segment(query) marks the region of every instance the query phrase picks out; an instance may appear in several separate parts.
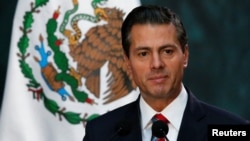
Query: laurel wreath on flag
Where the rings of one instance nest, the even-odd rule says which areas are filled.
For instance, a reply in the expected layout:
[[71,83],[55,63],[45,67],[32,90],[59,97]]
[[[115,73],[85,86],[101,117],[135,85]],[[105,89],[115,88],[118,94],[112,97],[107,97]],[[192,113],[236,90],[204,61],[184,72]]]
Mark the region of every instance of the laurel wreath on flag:
[[[38,100],[42,99],[44,104],[45,108],[49,111],[54,115],[58,114],[61,122],[63,116],[70,124],[78,124],[82,122],[85,126],[85,122],[93,119],[100,115],[98,114],[93,114],[89,115],[85,114],[83,118],[80,117],[81,113],[76,113],[71,111],[67,111],[65,107],[60,107],[57,102],[52,99],[48,98],[44,92],[41,85],[34,76],[32,69],[25,59],[31,55],[27,51],[29,44],[30,40],[28,35],[32,32],[32,25],[34,22],[34,14],[38,13],[40,12],[39,8],[46,5],[49,0],[35,0],[35,2],[31,4],[31,10],[25,12],[23,19],[23,25],[19,28],[22,32],[22,36],[20,38],[18,42],[18,47],[19,51],[16,55],[20,58],[18,59],[22,73],[29,81],[27,85],[29,91],[33,92],[33,98]],[[60,42],[61,40],[57,38],[54,34],[57,28],[57,24],[56,20],[59,15],[56,11],[48,21],[46,26],[48,35],[47,39],[49,46],[54,53],[53,58],[57,67],[61,72],[56,75],[55,79],[67,83],[67,85],[71,87],[74,97],[80,102],[85,103],[83,102],[89,103],[93,102],[88,96],[86,92],[77,90],[77,82],[76,78],[72,76],[67,73],[68,69],[68,60],[66,56],[63,52],[59,50]],[[43,47],[43,38],[41,34],[39,40],[40,38],[41,45],[36,47],[37,51]],[[91,3],[97,3],[103,0],[95,0]],[[47,55],[51,54],[48,51]],[[34,59],[38,62],[37,58]]]

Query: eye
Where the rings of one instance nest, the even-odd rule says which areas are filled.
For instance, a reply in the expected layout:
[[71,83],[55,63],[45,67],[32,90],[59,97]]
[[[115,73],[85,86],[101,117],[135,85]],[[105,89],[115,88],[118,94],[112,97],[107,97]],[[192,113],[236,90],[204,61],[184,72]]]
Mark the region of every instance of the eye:
[[143,57],[148,55],[148,53],[144,51],[145,52],[140,52],[137,54],[141,57]]
[[169,55],[173,54],[174,50],[172,49],[165,49],[164,52],[165,54]]

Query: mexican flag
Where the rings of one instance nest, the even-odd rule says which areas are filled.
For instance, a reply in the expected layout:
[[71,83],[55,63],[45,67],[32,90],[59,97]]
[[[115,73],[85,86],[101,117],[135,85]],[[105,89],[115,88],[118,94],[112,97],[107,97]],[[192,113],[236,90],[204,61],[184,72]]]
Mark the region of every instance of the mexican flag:
[[0,118],[0,141],[78,141],[82,140],[85,133],[85,125],[87,121],[97,117],[109,111],[133,101],[137,98],[139,92],[130,75],[127,71],[126,66],[123,61],[123,51],[122,51],[120,30],[122,22],[130,10],[136,6],[140,5],[140,1],[134,0],[36,0],[18,1],[13,25],[11,43],[4,95]]

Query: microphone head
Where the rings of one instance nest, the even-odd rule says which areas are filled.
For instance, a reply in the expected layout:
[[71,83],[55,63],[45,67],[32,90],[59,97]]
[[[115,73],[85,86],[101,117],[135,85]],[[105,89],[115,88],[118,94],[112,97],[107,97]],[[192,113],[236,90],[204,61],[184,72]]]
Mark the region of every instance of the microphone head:
[[130,122],[126,120],[125,120],[121,122],[117,125],[116,129],[118,132],[116,133],[120,136],[124,136],[128,134],[129,134],[129,133],[131,130],[132,126]]
[[167,134],[169,129],[167,124],[162,121],[158,120],[160,121],[155,121],[152,126],[152,135],[157,137],[160,138],[166,137]]

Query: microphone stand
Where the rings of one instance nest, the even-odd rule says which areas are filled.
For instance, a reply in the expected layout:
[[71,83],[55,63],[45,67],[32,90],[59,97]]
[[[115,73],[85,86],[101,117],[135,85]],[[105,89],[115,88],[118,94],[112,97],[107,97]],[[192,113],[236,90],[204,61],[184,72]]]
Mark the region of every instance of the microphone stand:
[[169,141],[166,135],[165,137],[166,141]]
[[169,141],[168,137],[167,139],[167,134],[163,131],[161,132],[163,132],[165,136],[163,137],[167,140],[165,141]]

